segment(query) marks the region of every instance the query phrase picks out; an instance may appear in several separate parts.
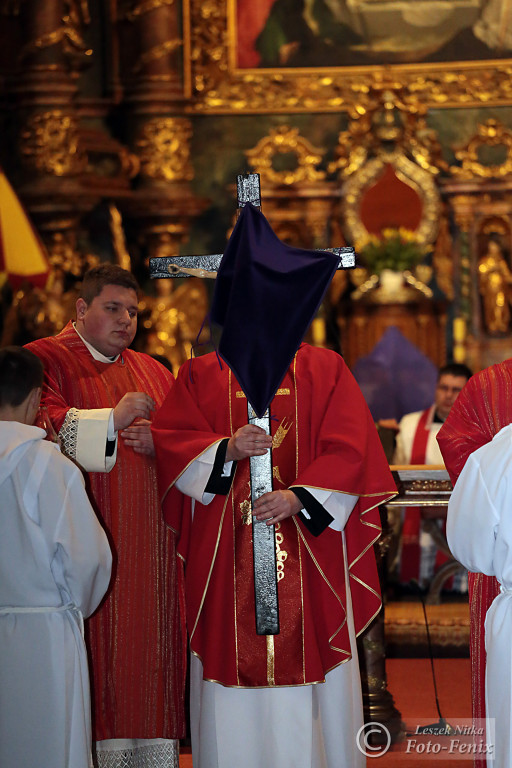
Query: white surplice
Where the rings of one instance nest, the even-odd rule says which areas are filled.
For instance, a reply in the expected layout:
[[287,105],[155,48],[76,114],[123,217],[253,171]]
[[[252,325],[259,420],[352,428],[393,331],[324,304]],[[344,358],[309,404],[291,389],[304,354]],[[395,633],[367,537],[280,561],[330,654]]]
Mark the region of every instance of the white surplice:
[[89,616],[99,604],[109,584],[112,558],[107,538],[88,500],[81,472],[70,460],[61,455],[56,445],[44,440],[45,432],[39,428],[9,421],[0,421],[0,767],[8,768],[88,768],[91,764],[91,722],[88,666],[82,628],[82,616]]
[[[512,425],[507,425],[491,441],[470,455],[457,481],[448,506],[447,529],[448,543],[453,554],[468,570],[496,577],[500,584],[501,591],[488,609],[485,622],[486,670],[485,688],[487,717],[495,720],[495,759],[486,763],[493,768],[512,768]],[[492,734],[492,727],[487,732]]]
[[[396,437],[396,446],[393,459],[393,463],[399,465],[406,465],[411,463],[412,451],[414,441],[419,423],[424,411],[417,411],[403,416],[399,423],[399,431]],[[425,427],[428,432],[424,459],[423,463],[431,465],[442,465],[444,462],[437,440],[437,435],[442,426],[441,422],[433,421],[435,410],[434,404],[430,409]]]
[[[204,679],[201,660],[191,654],[190,679],[190,709],[193,768],[267,768],[274,765],[280,768],[364,768],[367,760],[357,745],[357,736],[364,723],[360,675],[350,593],[348,589],[346,607],[352,658],[326,674],[324,683],[310,685],[267,688],[233,688]],[[204,493],[218,445],[214,444],[184,471],[177,482],[178,489],[207,505],[214,496]],[[306,488],[333,517],[331,528],[342,531],[357,500],[357,496]],[[347,563],[344,534],[340,540],[340,559]],[[231,463],[224,466],[224,474],[229,474]],[[345,580],[349,584],[348,571],[345,567]]]

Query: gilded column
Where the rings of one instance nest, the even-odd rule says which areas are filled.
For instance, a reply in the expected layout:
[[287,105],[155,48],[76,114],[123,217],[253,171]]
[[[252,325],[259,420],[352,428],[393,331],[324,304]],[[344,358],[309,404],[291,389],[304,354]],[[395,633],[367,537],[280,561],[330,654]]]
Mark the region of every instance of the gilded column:
[[471,248],[470,233],[473,220],[474,208],[473,197],[469,195],[457,195],[452,198],[451,202],[458,231],[456,252],[458,256],[455,279],[455,311],[453,323],[454,355],[459,362],[466,362],[478,368],[478,362],[475,357],[475,350],[467,348],[472,348],[476,330],[475,325],[474,307],[476,303],[473,295],[474,289],[472,284],[471,263]]
[[159,251],[160,242],[168,254],[170,250],[177,254],[181,243],[187,239],[191,220],[201,211],[201,203],[194,198],[190,188],[193,172],[190,153],[192,125],[184,115],[184,99],[182,66],[183,44],[181,29],[181,6],[177,0],[129,0],[121,5],[118,19],[121,43],[121,75],[125,90],[123,105],[128,142],[132,151],[140,158],[140,170],[134,197],[127,206],[127,214],[137,222],[146,250]]
[[80,146],[77,115],[74,104],[76,91],[75,74],[79,59],[89,54],[81,36],[81,25],[88,21],[86,1],[82,0],[78,7],[78,0],[27,0],[19,6],[20,23],[24,39],[9,93],[15,98],[19,125],[18,148],[25,181],[30,177],[30,188],[43,187],[47,193],[49,185],[57,190],[68,189],[84,169],[86,158]]
[[[74,294],[68,288],[84,273],[86,258],[79,253],[77,239],[81,217],[95,205],[96,197],[84,191],[82,181],[88,159],[81,143],[79,119],[75,104],[77,74],[92,53],[84,42],[83,33],[89,21],[88,0],[23,0],[2,5],[8,24],[21,38],[17,59],[13,61],[8,83],[8,94],[12,109],[13,149],[10,168],[12,180],[46,246],[52,269],[45,292],[39,292],[37,298],[25,303],[28,315],[36,301],[41,303],[35,333],[59,331],[68,318],[74,302]],[[35,291],[28,286],[17,294],[22,308],[21,296]]]

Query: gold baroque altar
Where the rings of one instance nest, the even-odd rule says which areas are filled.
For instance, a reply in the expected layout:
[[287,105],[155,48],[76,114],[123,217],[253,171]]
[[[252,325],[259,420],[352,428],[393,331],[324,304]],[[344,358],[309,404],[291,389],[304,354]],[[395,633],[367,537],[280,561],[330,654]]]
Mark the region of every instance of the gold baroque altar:
[[[388,324],[396,324],[438,364],[452,355],[478,368],[510,354],[512,210],[512,114],[503,110],[512,105],[510,42],[507,36],[498,44],[494,12],[472,1],[471,23],[452,9],[448,14],[456,34],[451,48],[414,49],[413,29],[405,17],[400,20],[401,52],[390,50],[385,33],[381,40],[369,4],[359,4],[372,33],[369,38],[351,11],[332,26],[348,32],[344,64],[316,60],[297,37],[279,51],[279,66],[248,59],[267,23],[254,13],[276,14],[286,0],[255,5],[245,0],[106,0],[1,0],[2,46],[0,54],[0,115],[6,140],[0,150],[0,161],[35,224],[48,253],[52,273],[45,292],[26,286],[2,293],[3,344],[59,329],[69,313],[83,270],[100,259],[113,259],[133,269],[144,286],[143,323],[138,345],[166,355],[175,368],[190,349],[208,303],[208,286],[187,283],[172,297],[169,287],[147,284],[148,258],[190,252],[191,247],[222,249],[234,219],[234,178],[237,172],[256,171],[262,176],[263,210],[279,237],[295,245],[313,248],[357,243],[364,235],[381,233],[385,227],[406,227],[431,254],[413,278],[430,290],[411,301],[381,301],[375,292],[360,292],[371,275],[337,276],[321,314],[326,330],[316,325],[313,340],[342,349],[350,363],[367,352]],[[433,118],[456,107],[475,116],[460,141],[455,129],[441,136],[433,127]],[[333,49],[321,21],[303,13],[300,22],[320,45],[313,52]],[[381,2],[384,33],[391,22],[391,3]],[[463,41],[472,40],[472,59],[462,59]],[[510,15],[509,3],[493,0],[491,7]],[[162,330],[161,307],[172,331]]]

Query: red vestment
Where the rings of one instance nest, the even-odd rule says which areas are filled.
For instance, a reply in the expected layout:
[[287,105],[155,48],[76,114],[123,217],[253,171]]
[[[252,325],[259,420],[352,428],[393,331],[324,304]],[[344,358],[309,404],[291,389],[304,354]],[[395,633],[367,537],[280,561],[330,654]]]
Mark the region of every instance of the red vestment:
[[[438,435],[438,440],[451,480],[455,483],[470,454],[489,441],[504,427],[512,422],[512,359],[490,367],[473,376],[467,383],[459,395]],[[487,610],[499,592],[499,585],[496,578],[477,573],[469,573],[468,579],[470,610],[470,650],[472,673],[472,702],[474,718],[485,718],[485,647],[484,624]],[[475,759],[475,766],[485,766],[485,760]],[[480,513],[486,514],[483,508]]]
[[[307,684],[324,680],[325,673],[350,657],[346,612],[342,534],[328,527],[317,537],[311,535],[297,517],[288,518],[276,526],[280,633],[271,640],[255,634],[249,459],[239,460],[229,495],[216,495],[208,506],[195,502],[192,520],[190,499],[179,492],[174,483],[186,468],[206,450],[247,423],[247,400],[234,376],[226,365],[221,369],[214,353],[193,360],[181,369],[172,392],[156,416],[152,427],[157,455],[159,483],[166,522],[180,533],[178,550],[185,563],[187,621],[192,651],[202,659],[204,678],[232,686],[251,687]],[[380,592],[373,547],[381,532],[378,506],[397,492],[370,414],[360,390],[341,357],[331,351],[302,345],[271,403],[272,447],[274,490],[302,486],[360,496],[345,528],[351,594],[356,632],[360,633],[380,610]]]
[[[184,734],[183,692],[183,637],[176,586],[175,536],[163,523],[158,496],[154,458],[136,453],[119,438],[116,464],[109,473],[88,472],[86,481],[90,499],[108,534],[114,557],[113,578],[104,602],[86,624],[88,645],[92,663],[93,723],[95,740],[118,738],[175,739]],[[113,408],[127,391],[142,391],[153,397],[158,407],[172,386],[172,374],[149,356],[126,349],[113,364],[95,360],[69,322],[61,334],[30,343],[27,347],[41,358],[46,368],[42,402],[46,406],[54,428],[58,432],[70,408],[85,409]],[[105,445],[98,445],[98,451],[104,453]]]

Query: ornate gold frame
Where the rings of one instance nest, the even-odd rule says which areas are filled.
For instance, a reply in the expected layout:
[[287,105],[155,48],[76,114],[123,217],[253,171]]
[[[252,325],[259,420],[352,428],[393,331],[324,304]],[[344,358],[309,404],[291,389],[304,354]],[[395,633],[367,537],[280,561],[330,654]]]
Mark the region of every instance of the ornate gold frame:
[[366,103],[370,87],[402,86],[407,102],[427,107],[466,107],[503,105],[512,103],[512,59],[384,66],[275,69],[236,69],[236,0],[183,0],[185,72],[185,89],[190,112],[223,114],[254,113],[340,112]]
[[437,235],[440,207],[440,197],[433,175],[410,160],[398,151],[390,153],[385,153],[368,161],[359,173],[352,176],[345,182],[344,191],[346,219],[346,224],[353,242],[364,241],[369,234],[360,218],[360,205],[363,194],[378,178],[387,164],[392,166],[398,178],[417,192],[422,201],[423,211],[421,222],[415,234],[418,241],[424,243],[432,243]]

